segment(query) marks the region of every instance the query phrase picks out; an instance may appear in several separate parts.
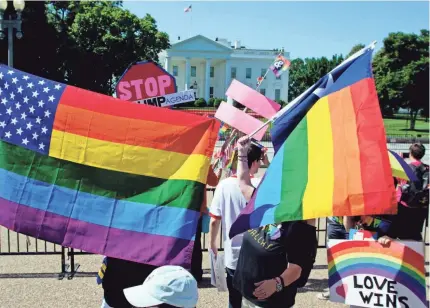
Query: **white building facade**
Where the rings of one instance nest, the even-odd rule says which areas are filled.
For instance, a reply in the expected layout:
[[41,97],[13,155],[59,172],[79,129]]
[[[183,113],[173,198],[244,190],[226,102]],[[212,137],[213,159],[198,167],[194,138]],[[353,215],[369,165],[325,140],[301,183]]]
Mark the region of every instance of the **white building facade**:
[[[195,89],[197,97],[203,97],[207,102],[211,97],[218,98],[226,98],[225,93],[232,80],[236,79],[254,89],[257,87],[257,78],[265,75],[268,68],[274,61],[280,51],[270,50],[249,49],[245,48],[236,40],[233,45],[225,39],[212,40],[201,35],[197,35],[188,39],[171,44],[171,48],[160,53],[159,58],[165,69],[176,78],[178,90]],[[260,93],[273,100],[278,99],[288,102],[288,70],[278,78],[269,70],[259,89]],[[283,52],[285,58],[289,59],[289,53]]]

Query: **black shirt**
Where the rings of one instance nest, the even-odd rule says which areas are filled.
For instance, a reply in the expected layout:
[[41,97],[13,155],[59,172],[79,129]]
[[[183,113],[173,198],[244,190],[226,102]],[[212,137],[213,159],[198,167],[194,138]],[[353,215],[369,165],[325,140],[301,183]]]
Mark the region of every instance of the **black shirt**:
[[316,228],[303,221],[283,223],[281,228],[277,231],[277,227],[273,225],[250,230],[245,232],[235,273],[233,283],[234,287],[248,300],[258,306],[265,307],[287,308],[294,305],[298,285],[298,281],[294,282],[279,293],[275,292],[272,296],[264,300],[259,300],[252,295],[256,288],[255,283],[265,280],[272,279],[281,275],[287,268],[288,263],[292,263],[300,266],[303,273],[308,271],[309,267],[313,266],[315,256],[316,238]]
[[119,308],[131,308],[132,306],[127,301],[123,292],[125,288],[133,287],[142,284],[152,271],[158,267],[150,265],[148,265],[109,257],[107,259],[106,269],[102,284],[104,291],[104,297],[107,304],[112,307]]

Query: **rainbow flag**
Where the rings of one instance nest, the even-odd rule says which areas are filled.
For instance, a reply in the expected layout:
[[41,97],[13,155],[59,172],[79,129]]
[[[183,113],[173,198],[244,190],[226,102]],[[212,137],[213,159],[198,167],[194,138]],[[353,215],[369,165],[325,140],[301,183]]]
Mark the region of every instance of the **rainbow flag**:
[[[363,284],[365,277],[370,277],[373,283],[376,278],[381,286],[383,280],[390,281],[396,291],[388,293],[381,289],[381,293],[386,293],[394,304],[389,306],[396,307],[397,299],[403,297],[408,306],[398,305],[404,307],[417,307],[424,308],[429,306],[426,297],[426,284],[424,252],[424,246],[422,242],[391,242],[390,247],[384,247],[375,241],[349,240],[329,240],[327,252],[330,294],[330,301],[340,302],[363,307],[376,307],[372,304],[379,302],[376,296],[370,296],[371,292],[362,287],[358,288],[353,286]],[[357,300],[362,300],[362,303],[357,303]],[[362,296],[358,295],[362,291]]]
[[419,182],[419,180],[412,169],[406,162],[403,158],[393,151],[389,150],[388,152],[389,158],[390,163],[393,176],[402,179],[409,181]]
[[63,245],[107,256],[155,265],[175,264],[189,267],[195,234],[205,191],[206,180],[219,126],[216,120],[162,108],[135,104],[34,76],[0,65],[0,180],[0,225],[18,232]]
[[367,49],[357,57],[346,61],[323,78],[296,100],[279,111],[272,130],[272,140],[276,153],[258,189],[231,229],[230,237],[252,228],[279,222],[309,219],[332,216],[348,216],[396,213],[397,204],[386,144],[386,137],[371,68],[372,49]]
[[278,77],[289,68],[290,64],[290,61],[281,55],[278,55],[275,60],[273,64],[270,67],[270,68],[275,75],[277,77]]
[[226,133],[228,129],[228,126],[227,125],[223,123],[219,131],[219,136],[224,136]]

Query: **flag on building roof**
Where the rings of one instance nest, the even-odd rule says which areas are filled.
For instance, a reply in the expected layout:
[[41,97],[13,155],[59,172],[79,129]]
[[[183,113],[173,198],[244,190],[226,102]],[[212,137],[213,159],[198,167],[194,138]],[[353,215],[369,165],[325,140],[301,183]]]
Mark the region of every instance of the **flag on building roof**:
[[281,55],[278,55],[275,60],[273,64],[270,67],[271,71],[272,70],[276,77],[282,76],[280,75],[287,70],[290,65],[290,61]]
[[219,127],[217,120],[157,107],[135,104],[34,76],[0,65],[0,221],[0,225],[15,231],[65,246],[107,256],[155,265],[175,264],[189,267],[194,238],[203,198],[208,170]]
[[193,11],[192,10],[192,5],[189,5],[188,7],[184,9],[184,11],[185,13]]
[[279,111],[271,132],[276,153],[261,183],[250,202],[231,228],[230,237],[252,228],[278,222],[309,219],[332,216],[348,216],[396,213],[397,206],[393,181],[388,155],[384,125],[380,109],[371,67],[372,48],[367,48],[357,56],[346,61],[325,76],[296,100]]

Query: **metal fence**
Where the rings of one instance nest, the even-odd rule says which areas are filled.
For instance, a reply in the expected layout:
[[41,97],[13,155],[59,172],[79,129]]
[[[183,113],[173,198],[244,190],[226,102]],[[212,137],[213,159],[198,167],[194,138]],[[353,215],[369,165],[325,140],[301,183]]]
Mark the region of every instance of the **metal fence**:
[[[70,280],[74,277],[80,266],[75,260],[75,256],[82,255],[89,255],[91,253],[59,245],[29,237],[4,228],[0,227],[0,256],[8,256],[12,257],[16,256],[59,255],[60,267],[60,272],[58,276],[60,280],[66,277]],[[327,221],[324,217],[320,219],[317,219],[316,232],[318,243],[318,248],[326,248],[327,240],[326,234],[327,230]],[[209,234],[202,234],[201,240],[202,242],[202,251],[208,251]],[[207,188],[207,200],[209,205],[212,199],[215,188]],[[424,233],[425,245],[429,247],[428,227],[424,227]],[[219,241],[219,250],[223,251],[223,235],[221,230]]]

